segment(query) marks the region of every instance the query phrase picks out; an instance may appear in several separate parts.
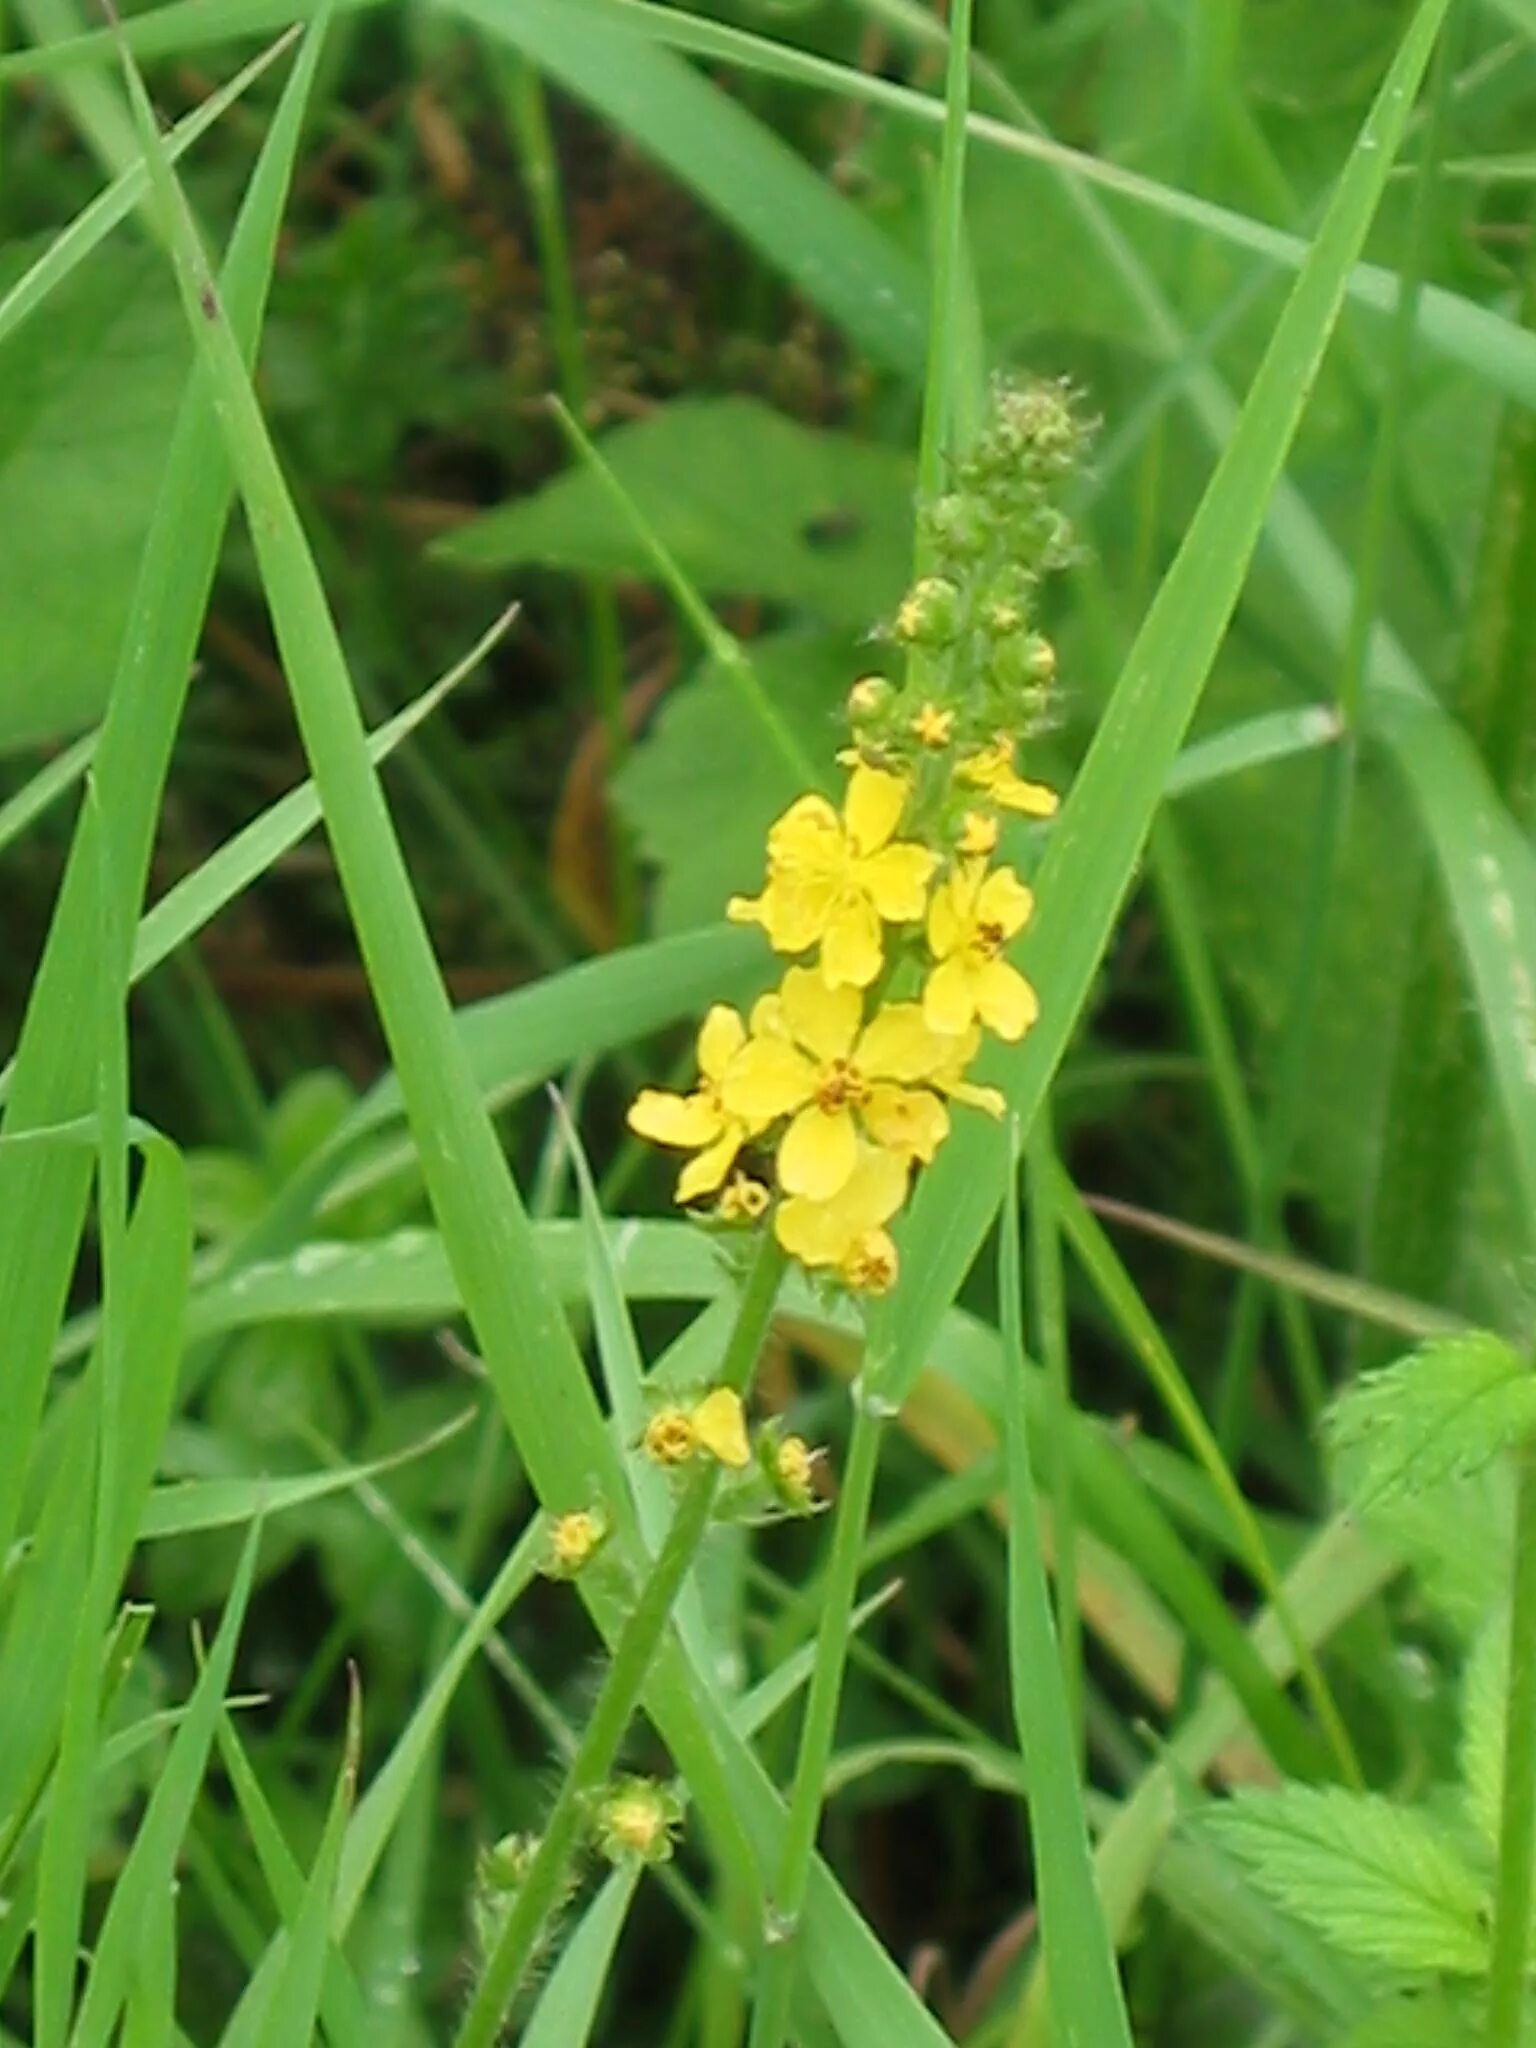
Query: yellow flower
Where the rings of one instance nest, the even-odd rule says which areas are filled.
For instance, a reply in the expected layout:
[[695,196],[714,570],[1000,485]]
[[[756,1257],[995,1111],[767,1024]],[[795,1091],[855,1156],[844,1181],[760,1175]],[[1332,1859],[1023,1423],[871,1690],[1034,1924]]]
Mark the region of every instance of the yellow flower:
[[885,1005],[861,1030],[864,997],[856,988],[829,988],[813,969],[789,969],[778,995],[764,998],[753,1011],[751,1038],[733,1062],[723,1085],[726,1111],[761,1128],[783,1115],[793,1117],[777,1154],[779,1180],[786,1193],[825,1200],[836,1195],[858,1164],[860,1127],[873,1142],[905,1157],[929,1160],[948,1132],[948,1114],[932,1092],[903,1085],[921,1081],[945,1064],[951,1048],[928,1026],[918,1003]]
[[816,1512],[815,1467],[820,1455],[798,1434],[777,1435],[769,1428],[759,1440],[759,1458],[770,1488],[780,1505],[799,1515],[808,1515]]
[[932,1030],[958,1037],[977,1019],[1007,1041],[1021,1038],[1038,1016],[1038,1000],[1029,982],[1000,955],[1008,942],[1025,926],[1033,906],[1032,893],[1009,867],[987,870],[983,860],[962,862],[935,892],[928,913],[928,938],[936,963],[924,987],[922,1011]]
[[905,1200],[910,1162],[899,1155],[876,1146],[865,1146],[846,1182],[832,1199],[821,1201],[794,1195],[781,1204],[775,1215],[775,1231],[783,1248],[809,1268],[835,1268],[847,1283],[861,1291],[884,1292],[894,1281],[897,1269],[897,1251],[885,1227]]
[[681,1466],[702,1450],[730,1469],[741,1470],[751,1461],[743,1403],[739,1394],[729,1388],[716,1388],[689,1409],[674,1403],[659,1409],[648,1422],[641,1439],[641,1449],[653,1462],[667,1466]]
[[675,1835],[682,1824],[683,1812],[677,1796],[667,1787],[637,1776],[624,1777],[610,1786],[597,1804],[592,1819],[599,1851],[611,1862],[619,1865],[633,1858],[651,1865],[671,1860]]
[[969,810],[964,813],[957,841],[958,851],[965,856],[988,856],[996,849],[999,836],[999,826],[996,819],[979,810]]
[[923,704],[911,720],[911,731],[922,746],[938,750],[948,745],[954,731],[955,715],[952,710],[935,705],[930,701]]
[[1014,742],[1007,734],[1000,734],[989,746],[958,763],[956,773],[959,779],[983,791],[989,801],[1027,816],[1045,818],[1054,815],[1059,801],[1055,793],[1045,785],[1019,777],[1014,768]]
[[768,838],[768,882],[759,898],[731,898],[726,912],[733,921],[762,923],[775,950],[791,954],[822,944],[821,971],[830,987],[865,987],[877,977],[882,965],[881,924],[919,919],[937,857],[925,847],[893,840],[910,789],[907,778],[862,764],[852,771],[841,817],[826,799],[814,794],[799,798],[771,829]]
[[707,1013],[698,1036],[699,1086],[688,1096],[652,1089],[643,1089],[628,1111],[629,1128],[654,1143],[699,1153],[682,1171],[675,1198],[684,1204],[721,1187],[743,1142],[754,1133],[749,1123],[724,1109],[720,1088],[732,1061],[746,1043],[746,1030],[740,1015],[728,1005],[714,1005]]

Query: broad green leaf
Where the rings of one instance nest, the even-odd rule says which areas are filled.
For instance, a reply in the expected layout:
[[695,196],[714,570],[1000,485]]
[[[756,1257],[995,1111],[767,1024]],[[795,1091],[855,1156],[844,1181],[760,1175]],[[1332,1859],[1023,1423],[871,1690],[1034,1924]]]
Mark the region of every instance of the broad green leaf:
[[1407,1971],[1479,1975],[1489,1960],[1486,1888],[1461,1859],[1451,1836],[1423,1813],[1377,1794],[1356,1794],[1339,1789],[1292,1786],[1277,1792],[1245,1792],[1203,1814],[1201,1824],[1248,1867],[1260,1889],[1347,1954]]
[[108,249],[55,293],[49,305],[0,349],[0,528],[8,537],[0,558],[0,753],[75,730],[101,717],[186,370],[185,341],[157,261],[148,254]]
[[1509,1618],[1507,1609],[1496,1610],[1484,1623],[1472,1647],[1462,1677],[1460,1759],[1466,1813],[1492,1857],[1497,1855],[1501,1823],[1506,1725],[1506,1699],[1509,1664]]
[[[691,581],[710,596],[755,595],[861,633],[891,608],[902,593],[909,561],[913,472],[908,458],[889,448],[825,428],[811,429],[749,397],[677,399],[640,422],[612,429],[597,443],[603,457]],[[647,553],[590,470],[577,465],[533,493],[482,515],[438,544],[437,554],[464,567],[499,570],[531,562],[600,573],[648,576],[654,573]]]
[[[651,731],[627,758],[614,782],[619,808],[641,856],[658,875],[651,922],[663,934],[714,924],[731,893],[754,891],[761,883],[766,829],[799,791],[781,760],[758,742],[750,715],[718,663],[711,662],[665,699]],[[851,679],[851,644],[844,638],[801,632],[770,635],[752,646],[753,666],[764,688],[815,758],[825,758],[836,729],[836,716]],[[720,773],[699,774],[700,762],[720,763]],[[708,861],[698,859],[701,845],[710,848]]]
[[1484,1331],[1437,1339],[1393,1365],[1360,1378],[1339,1400],[1328,1418],[1328,1433],[1346,1493],[1363,1512],[1402,1495],[1428,1490],[1448,1480],[1474,1476],[1503,1451],[1527,1442],[1536,1430],[1536,1370],[1504,1340]]

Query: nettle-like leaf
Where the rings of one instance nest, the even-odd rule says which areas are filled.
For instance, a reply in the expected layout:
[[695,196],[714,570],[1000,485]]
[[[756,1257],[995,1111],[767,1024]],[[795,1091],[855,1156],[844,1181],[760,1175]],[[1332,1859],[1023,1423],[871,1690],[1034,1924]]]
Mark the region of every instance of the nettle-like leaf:
[[1353,1793],[1341,1788],[1292,1785],[1280,1791],[1244,1792],[1201,1816],[1223,1846],[1248,1867],[1258,1888],[1346,1954],[1411,1972],[1479,1975],[1487,1968],[1489,1915],[1485,1886],[1464,1862],[1451,1835],[1423,1812],[1399,1806],[1378,1795]]
[[1337,2048],[1446,2048],[1447,2043],[1476,2038],[1473,2029],[1480,2015],[1469,1992],[1459,1997],[1436,1990],[1423,1995],[1393,1998],[1376,2009],[1340,2042]]
[[1438,1339],[1385,1369],[1364,1376],[1340,1398],[1328,1416],[1327,1431],[1342,1489],[1358,1508],[1367,1508],[1482,1470],[1504,1451],[1536,1435],[1536,1372],[1505,1340],[1489,1332],[1470,1331]]

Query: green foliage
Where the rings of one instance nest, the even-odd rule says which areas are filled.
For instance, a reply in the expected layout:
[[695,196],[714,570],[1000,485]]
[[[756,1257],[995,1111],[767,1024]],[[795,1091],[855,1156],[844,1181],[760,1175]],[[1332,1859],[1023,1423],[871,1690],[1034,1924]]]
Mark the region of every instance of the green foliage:
[[[604,459],[680,566],[706,594],[755,596],[861,632],[888,610],[901,590],[910,553],[912,468],[904,456],[846,434],[811,430],[751,399],[677,400],[640,423],[615,429],[599,443]],[[438,546],[443,559],[477,569],[501,569],[527,562],[613,574],[649,574],[649,555],[589,470],[577,467],[528,497],[481,516]]]
[[1380,1795],[1292,1785],[1279,1792],[1244,1792],[1209,1812],[1202,1824],[1214,1831],[1219,1842],[1250,1867],[1258,1887],[1347,1954],[1411,1973],[1481,1974],[1488,1964],[1488,1895],[1484,1884],[1464,1861],[1453,1833],[1421,1811],[1403,1807]]
[[1434,1341],[1392,1366],[1364,1376],[1338,1401],[1329,1418],[1329,1434],[1345,1491],[1363,1510],[1438,1486],[1447,1480],[1475,1476],[1503,1452],[1528,1442],[1536,1428],[1536,1372],[1506,1341],[1490,1333],[1471,1332]]

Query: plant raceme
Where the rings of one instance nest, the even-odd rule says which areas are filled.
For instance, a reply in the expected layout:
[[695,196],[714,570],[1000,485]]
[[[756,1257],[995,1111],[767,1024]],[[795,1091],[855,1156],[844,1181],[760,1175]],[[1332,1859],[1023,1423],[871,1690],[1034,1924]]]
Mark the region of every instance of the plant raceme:
[[1085,429],[1062,385],[999,387],[988,426],[945,494],[922,510],[919,534],[924,565],[885,634],[907,657],[904,683],[873,675],[854,683],[846,706],[852,741],[838,757],[848,776],[840,807],[818,793],[799,796],[768,831],[762,892],[728,902],[729,918],[761,926],[775,952],[797,961],[745,1017],[723,1003],[708,1010],[697,1038],[698,1081],[688,1094],[645,1088],[630,1108],[629,1125],[646,1140],[690,1154],[676,1186],[682,1204],[712,1203],[718,1221],[772,1228],[785,1252],[853,1294],[878,1295],[894,1285],[899,1261],[889,1227],[950,1130],[953,1104],[1000,1117],[1002,1096],[967,1078],[987,1033],[1015,1043],[1037,1018],[1036,992],[1006,955],[1034,908],[1030,887],[997,854],[1003,817],[1050,818],[1056,794],[1018,772],[1018,747],[1037,728],[1055,665],[1051,645],[1030,625],[1039,579],[1070,558],[1071,533],[1054,495],[1080,455]]

